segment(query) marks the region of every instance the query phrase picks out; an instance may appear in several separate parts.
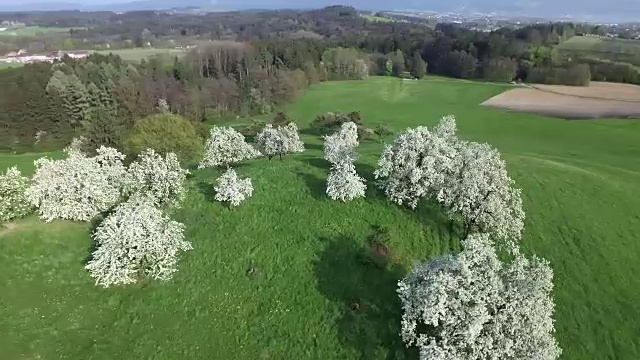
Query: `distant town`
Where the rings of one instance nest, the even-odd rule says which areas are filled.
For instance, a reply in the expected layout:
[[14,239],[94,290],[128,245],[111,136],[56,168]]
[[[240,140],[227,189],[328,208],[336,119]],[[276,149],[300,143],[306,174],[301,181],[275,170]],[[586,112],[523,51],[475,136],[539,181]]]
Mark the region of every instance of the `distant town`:
[[66,56],[76,59],[80,59],[88,56],[90,52],[88,51],[56,51],[43,54],[29,54],[25,49],[21,49],[16,52],[9,52],[6,56],[0,57],[0,63],[9,63],[24,64],[36,62],[52,62],[55,60],[59,60]]

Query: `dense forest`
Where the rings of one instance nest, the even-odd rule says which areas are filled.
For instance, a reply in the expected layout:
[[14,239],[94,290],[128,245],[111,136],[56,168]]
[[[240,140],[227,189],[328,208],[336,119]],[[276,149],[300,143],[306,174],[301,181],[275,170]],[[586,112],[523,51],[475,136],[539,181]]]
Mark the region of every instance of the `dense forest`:
[[[139,120],[158,113],[169,112],[186,118],[202,137],[206,137],[205,120],[222,116],[246,116],[271,113],[296,97],[310,84],[329,80],[362,79],[370,75],[380,75],[419,78],[427,73],[451,77],[502,82],[519,81],[576,85],[586,85],[591,79],[635,83],[639,82],[638,72],[626,64],[587,59],[558,53],[552,46],[578,33],[598,31],[588,26],[559,23],[542,24],[516,29],[506,28],[491,32],[470,31],[453,24],[439,24],[433,28],[420,23],[367,21],[354,8],[335,6],[319,10],[215,13],[201,15],[136,12],[122,14],[69,12],[4,14],[6,19],[31,25],[77,27],[64,37],[65,48],[84,49],[101,47],[120,48],[144,46],[163,47],[180,44],[199,44],[182,58],[153,57],[138,63],[128,63],[116,56],[93,55],[81,60],[64,59],[54,64],[32,64],[19,69],[0,70],[0,147],[15,151],[58,148],[76,136],[83,135],[91,146],[103,144],[123,148]],[[0,51],[14,51],[19,48],[44,49],[60,45],[60,34],[47,36],[4,38]]]

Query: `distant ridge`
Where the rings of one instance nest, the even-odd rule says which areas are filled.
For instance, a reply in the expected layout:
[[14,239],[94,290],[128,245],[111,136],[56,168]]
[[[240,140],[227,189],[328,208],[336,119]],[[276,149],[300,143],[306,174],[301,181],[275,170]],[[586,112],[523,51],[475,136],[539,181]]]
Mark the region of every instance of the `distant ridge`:
[[548,0],[529,1],[525,0],[450,0],[446,1],[428,0],[399,0],[392,2],[376,0],[344,0],[340,1],[328,0],[190,0],[138,0],[120,3],[109,3],[110,0],[103,0],[104,4],[88,4],[84,2],[43,2],[25,3],[18,0],[3,0],[0,6],[0,11],[58,11],[62,10],[109,11],[167,10],[177,8],[187,8],[204,11],[224,11],[258,9],[270,10],[275,9],[303,9],[320,8],[331,5],[342,4],[354,7],[358,9],[376,11],[409,9],[440,12],[477,13],[497,13],[514,16],[526,16],[552,18],[563,17],[581,19],[596,19],[602,21],[640,21],[640,0],[566,0],[562,1]]

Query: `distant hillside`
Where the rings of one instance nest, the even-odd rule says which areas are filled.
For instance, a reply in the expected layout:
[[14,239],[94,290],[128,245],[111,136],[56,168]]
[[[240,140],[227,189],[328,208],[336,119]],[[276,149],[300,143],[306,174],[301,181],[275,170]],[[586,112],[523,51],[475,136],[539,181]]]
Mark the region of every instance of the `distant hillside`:
[[574,36],[557,46],[558,50],[564,53],[572,54],[577,54],[586,57],[621,62],[626,62],[640,67],[640,40],[633,40],[587,36]]
[[640,2],[636,0],[611,0],[606,2],[593,0],[579,0],[557,1],[547,0],[531,1],[487,0],[480,2],[468,0],[452,0],[443,2],[418,0],[400,0],[393,2],[388,2],[365,0],[309,0],[305,1],[291,0],[174,0],[137,0],[129,2],[111,3],[107,0],[102,0],[102,4],[88,4],[84,2],[54,2],[26,3],[9,0],[14,3],[7,4],[5,0],[0,6],[0,11],[66,10],[77,9],[88,11],[103,10],[114,11],[159,10],[188,7],[197,7],[207,11],[221,10],[274,9],[290,8],[303,9],[320,8],[331,5],[342,4],[355,7],[364,10],[431,10],[441,12],[451,11],[472,13],[476,12],[491,13],[489,12],[521,16],[543,16],[557,18],[566,16],[583,19],[616,19],[620,21],[629,21],[636,20],[640,15]]

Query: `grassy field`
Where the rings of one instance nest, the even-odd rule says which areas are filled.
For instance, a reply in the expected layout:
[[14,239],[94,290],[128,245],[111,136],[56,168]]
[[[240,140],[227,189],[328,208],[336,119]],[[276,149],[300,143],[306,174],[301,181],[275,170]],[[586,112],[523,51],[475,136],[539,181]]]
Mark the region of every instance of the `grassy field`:
[[[0,31],[0,37],[5,36],[35,36],[42,33],[69,33],[70,30],[74,28],[65,27],[50,27],[30,26],[27,26],[14,29],[8,29],[4,31]],[[83,29],[81,28],[75,28],[76,29]]]
[[22,67],[24,65],[20,63],[8,63],[0,62],[0,70],[5,69],[18,67]]
[[556,47],[562,52],[579,54],[584,56],[613,61],[625,62],[640,66],[640,40],[618,39],[581,36],[574,36],[563,42]]
[[[459,249],[458,235],[449,233],[442,213],[423,204],[415,213],[392,205],[370,184],[367,198],[345,204],[330,201],[323,192],[329,167],[322,157],[321,139],[306,134],[307,152],[279,160],[257,159],[237,168],[239,175],[253,178],[254,197],[237,209],[229,210],[214,201],[212,185],[220,171],[199,169],[190,180],[190,196],[174,218],[184,222],[194,249],[181,257],[178,274],[168,283],[150,282],[125,288],[97,289],[82,266],[90,251],[89,225],[59,221],[45,224],[30,218],[9,224],[0,237],[0,359],[64,358],[73,359],[213,359],[416,359],[415,351],[405,350],[398,335],[400,312],[395,285],[413,263]],[[517,184],[522,188],[527,219],[522,249],[549,259],[555,271],[556,327],[564,359],[640,359],[640,255],[640,208],[637,195],[640,191],[640,123],[628,121],[568,121],[514,113],[478,106],[481,102],[505,90],[507,86],[441,81],[401,81],[391,78],[375,78],[367,81],[335,82],[314,86],[287,111],[304,129],[319,112],[360,110],[368,125],[384,124],[397,131],[413,125],[434,125],[443,114],[457,115],[461,137],[490,143],[500,149]],[[392,263],[385,271],[364,263],[366,238],[374,224],[392,227]],[[369,180],[384,145],[366,140],[359,148],[358,172]],[[0,170],[14,163],[29,172],[36,154],[0,157]],[[365,311],[352,312],[351,304],[358,303]]]
[[176,49],[148,48],[136,48],[134,49],[104,50],[95,51],[98,53],[105,54],[112,53],[120,56],[123,60],[128,61],[139,61],[147,58],[151,56],[161,55],[167,55],[172,57],[177,56],[182,56],[186,53],[184,50]]
[[361,17],[369,21],[378,22],[392,22],[395,20],[388,18],[379,16],[371,15],[366,15],[362,14]]

